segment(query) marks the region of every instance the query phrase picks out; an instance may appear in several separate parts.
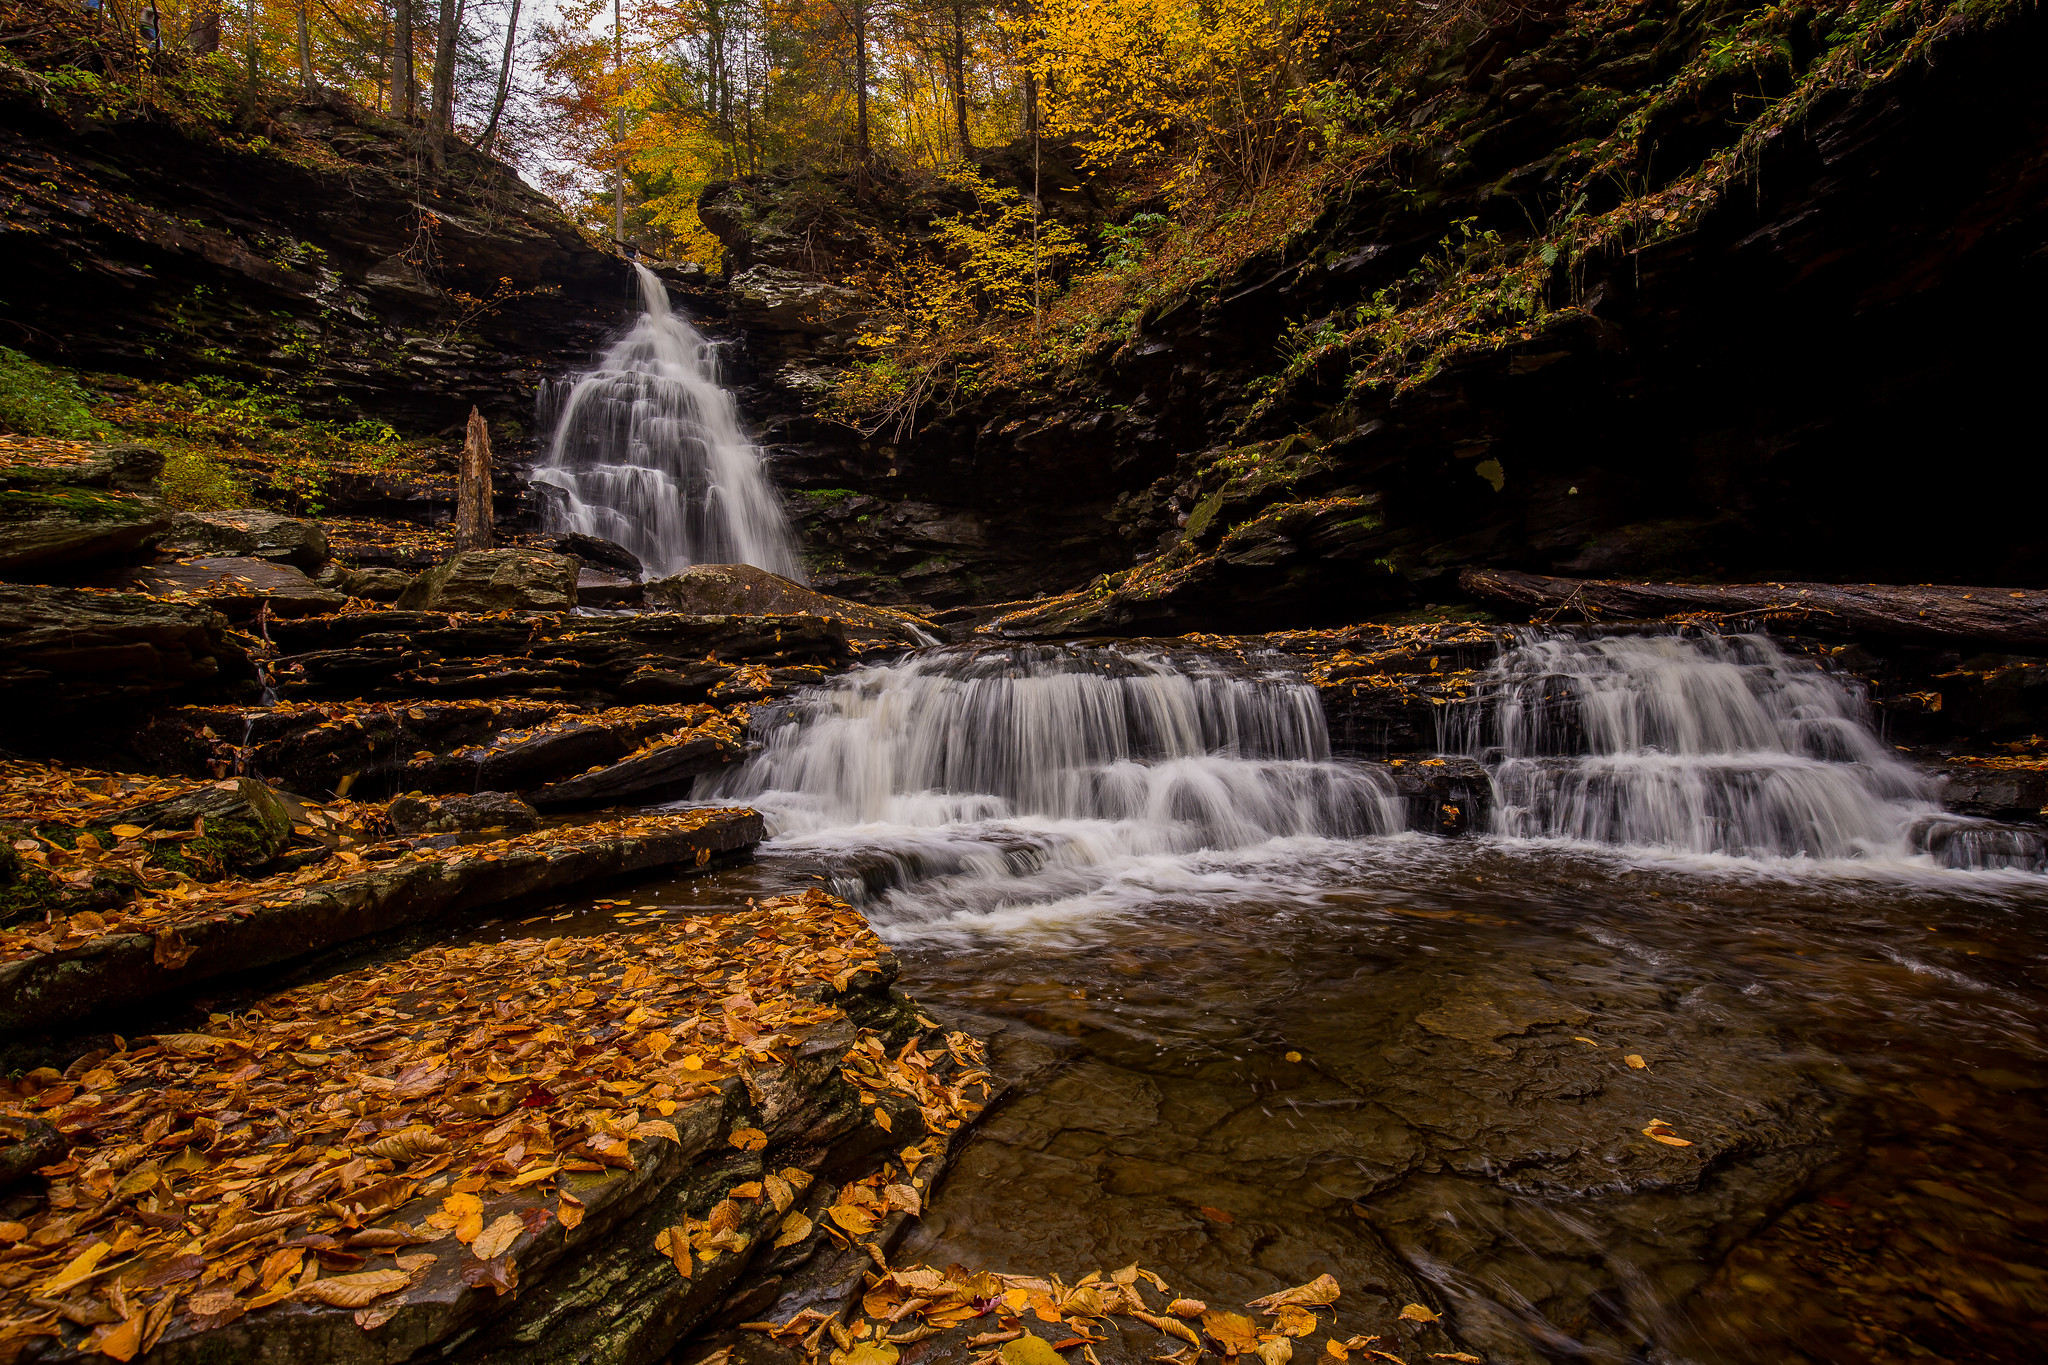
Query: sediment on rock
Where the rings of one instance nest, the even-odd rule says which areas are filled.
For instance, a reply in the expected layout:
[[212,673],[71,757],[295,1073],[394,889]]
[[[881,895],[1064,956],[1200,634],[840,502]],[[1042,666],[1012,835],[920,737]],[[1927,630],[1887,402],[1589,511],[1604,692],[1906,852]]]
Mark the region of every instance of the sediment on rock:
[[99,1023],[201,982],[288,962],[348,942],[654,868],[707,866],[722,855],[740,854],[764,837],[759,815],[744,809],[700,809],[529,833],[446,848],[385,846],[374,859],[350,851],[299,871],[253,882],[229,881],[198,889],[182,885],[147,888],[128,904],[43,925],[0,930],[0,1032],[58,1033],[89,1020]]

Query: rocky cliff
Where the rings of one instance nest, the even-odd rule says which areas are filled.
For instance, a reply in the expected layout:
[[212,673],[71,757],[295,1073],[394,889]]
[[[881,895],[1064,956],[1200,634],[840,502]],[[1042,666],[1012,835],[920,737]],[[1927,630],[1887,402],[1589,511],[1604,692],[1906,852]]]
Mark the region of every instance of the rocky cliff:
[[277,109],[243,136],[142,118],[63,116],[21,92],[0,97],[0,218],[10,268],[0,291],[0,338],[55,364],[155,378],[219,375],[292,393],[309,412],[325,416],[374,415],[410,430],[439,431],[478,404],[497,422],[527,423],[538,378],[584,359],[619,321],[633,295],[630,272],[620,255],[586,236],[504,165],[457,144],[439,170],[398,125],[333,96]]
[[[2048,92],[2032,69],[2048,20],[2031,7],[1899,6],[1884,33],[1844,42],[1836,16],[1656,2],[1620,14],[1525,14],[1445,57],[1399,110],[1430,132],[1392,168],[1336,194],[1311,230],[1206,288],[1145,312],[1130,338],[1043,388],[986,391],[928,415],[909,441],[859,440],[810,417],[846,341],[829,326],[832,280],[785,184],[712,191],[707,219],[733,245],[732,314],[759,361],[751,395],[787,478],[809,491],[805,535],[843,593],[953,603],[1070,589],[1103,572],[1091,590],[1013,622],[1027,634],[1300,626],[1461,598],[1457,571],[1475,565],[1558,573],[2029,584],[2048,574],[2029,509],[2044,491],[2026,398],[2040,350],[2011,325],[2048,298]],[[1597,214],[1605,240],[1556,259],[1523,314],[1485,334],[1415,343],[1379,383],[1371,353],[1303,341],[1306,322],[1344,333],[1379,300],[1479,287],[1438,265],[1450,243],[1489,233],[1510,244]],[[1729,36],[1748,24],[1762,54],[1734,61]],[[1617,138],[1629,153],[1611,176],[1588,169]]]

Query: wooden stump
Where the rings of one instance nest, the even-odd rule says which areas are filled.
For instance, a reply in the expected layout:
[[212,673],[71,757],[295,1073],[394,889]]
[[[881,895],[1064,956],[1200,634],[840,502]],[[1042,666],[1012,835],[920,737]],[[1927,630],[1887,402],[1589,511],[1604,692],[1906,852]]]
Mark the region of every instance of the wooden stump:
[[457,553],[493,547],[493,522],[490,443],[486,424],[479,410],[473,406],[468,422],[460,470],[453,549]]

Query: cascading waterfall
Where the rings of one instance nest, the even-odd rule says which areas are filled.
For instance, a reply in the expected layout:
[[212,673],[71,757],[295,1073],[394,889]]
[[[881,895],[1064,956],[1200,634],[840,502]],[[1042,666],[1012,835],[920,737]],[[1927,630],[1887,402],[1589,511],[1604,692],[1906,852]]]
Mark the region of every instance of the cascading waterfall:
[[1929,779],[1905,763],[1868,728],[1866,700],[1857,685],[1758,636],[1531,637],[1506,650],[1481,680],[1475,697],[1446,718],[1445,748],[1481,758],[1495,783],[1494,833],[1733,856],[1888,859],[1929,851],[1947,867],[2028,867],[2037,857],[2001,827],[1942,814]]
[[746,563],[805,582],[792,533],[757,449],[742,433],[734,398],[719,383],[715,347],[672,309],[665,288],[651,270],[635,265],[644,310],[630,331],[606,353],[596,370],[560,384],[544,385],[540,401],[542,426],[554,419],[552,447],[533,479],[562,490],[544,511],[548,530],[592,534],[625,546],[658,575],[701,563]]
[[1399,831],[1402,809],[1383,773],[1331,760],[1320,701],[1299,678],[1203,657],[1036,646],[1010,649],[942,649],[859,670],[807,691],[755,723],[761,750],[739,769],[702,784],[696,799],[743,800],[765,811],[780,848],[824,856],[841,892],[881,891],[921,878],[914,907],[896,907],[925,920],[1113,906],[1118,883],[1205,851],[1242,850],[1288,838],[1342,838]]

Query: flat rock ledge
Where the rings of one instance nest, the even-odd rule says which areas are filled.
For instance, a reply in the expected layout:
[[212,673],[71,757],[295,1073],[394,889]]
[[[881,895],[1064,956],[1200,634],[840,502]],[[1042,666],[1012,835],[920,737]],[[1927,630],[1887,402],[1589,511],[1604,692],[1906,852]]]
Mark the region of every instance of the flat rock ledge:
[[147,1036],[0,1084],[0,1123],[55,1129],[59,1157],[0,1195],[0,1218],[27,1234],[0,1268],[0,1349],[13,1361],[61,1361],[101,1354],[152,1362],[379,1365],[426,1358],[494,1362],[654,1362],[691,1332],[772,1299],[785,1274],[814,1260],[853,1287],[901,1227],[993,1090],[978,1039],[934,1025],[892,987],[897,966],[856,911],[816,890],[645,932],[440,947],[270,996],[195,1033]]
[[384,862],[333,860],[304,871],[253,883],[233,882],[148,895],[118,910],[0,932],[0,1034],[59,1033],[92,1020],[98,1023],[202,982],[280,964],[366,937],[651,869],[700,866],[749,850],[764,837],[761,818],[751,810],[730,807],[612,821],[436,850],[407,850]]

